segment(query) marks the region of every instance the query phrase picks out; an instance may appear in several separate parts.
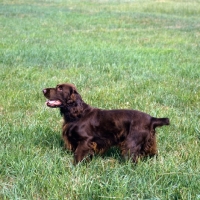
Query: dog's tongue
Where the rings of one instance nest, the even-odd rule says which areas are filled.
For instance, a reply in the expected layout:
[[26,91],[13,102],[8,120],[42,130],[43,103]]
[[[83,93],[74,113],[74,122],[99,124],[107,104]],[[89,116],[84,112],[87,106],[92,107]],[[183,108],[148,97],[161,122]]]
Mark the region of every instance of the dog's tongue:
[[52,107],[53,107],[61,105],[61,102],[58,100],[50,100],[46,102],[46,105]]

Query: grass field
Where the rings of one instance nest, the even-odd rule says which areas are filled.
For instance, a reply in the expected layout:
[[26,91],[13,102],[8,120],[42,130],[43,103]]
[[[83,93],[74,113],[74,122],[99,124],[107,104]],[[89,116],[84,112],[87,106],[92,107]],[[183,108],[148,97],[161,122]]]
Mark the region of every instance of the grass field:
[[[118,199],[175,200],[200,199],[200,27],[200,0],[170,0],[101,0],[97,1],[87,0],[43,0],[1,0],[0,8],[0,122],[0,199],[52,200],[57,199],[76,200]],[[61,139],[61,126],[62,122],[58,109],[50,109],[45,106],[45,99],[41,92],[44,87],[51,87],[64,82],[70,82],[76,85],[84,100],[90,105],[107,109],[118,108],[125,108],[141,110],[157,117],[169,117],[172,125],[157,129],[159,157],[140,162],[135,166],[129,161],[122,161],[117,149],[113,148],[103,157],[97,155],[89,164],[82,163],[75,167],[72,163],[73,155],[63,149],[63,143]]]

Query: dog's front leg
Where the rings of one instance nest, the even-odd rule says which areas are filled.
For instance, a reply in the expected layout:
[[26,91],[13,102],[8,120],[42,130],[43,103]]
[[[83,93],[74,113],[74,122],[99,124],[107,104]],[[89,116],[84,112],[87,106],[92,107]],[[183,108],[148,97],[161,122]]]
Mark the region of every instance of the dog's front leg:
[[86,140],[87,141],[83,141],[79,142],[79,143],[75,151],[74,156],[74,164],[76,164],[80,162],[89,155],[89,156],[93,156],[94,152],[95,151],[91,148],[90,141]]

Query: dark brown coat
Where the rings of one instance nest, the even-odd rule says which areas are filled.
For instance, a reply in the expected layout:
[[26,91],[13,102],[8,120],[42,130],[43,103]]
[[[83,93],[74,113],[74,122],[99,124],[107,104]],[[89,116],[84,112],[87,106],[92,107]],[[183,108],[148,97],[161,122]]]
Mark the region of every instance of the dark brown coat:
[[81,161],[88,156],[92,156],[96,153],[103,153],[112,146],[118,146],[120,149],[123,156],[131,157],[132,161],[136,163],[139,157],[148,156],[153,156],[157,154],[155,128],[159,126],[169,125],[169,118],[156,118],[140,111],[124,109],[114,110],[105,110],[91,107],[83,101],[75,86],[71,84],[60,84],[53,88],[47,88],[43,90],[43,94],[48,100],[46,104],[50,107],[53,108],[59,107],[64,119],[63,128],[63,138],[66,148],[74,152],[74,162],[77,163]]

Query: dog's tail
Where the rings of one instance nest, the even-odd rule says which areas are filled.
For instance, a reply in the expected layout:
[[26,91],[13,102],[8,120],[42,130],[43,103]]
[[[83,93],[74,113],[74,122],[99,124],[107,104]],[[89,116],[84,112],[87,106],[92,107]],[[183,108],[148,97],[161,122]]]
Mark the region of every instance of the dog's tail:
[[151,128],[155,130],[156,127],[165,125],[169,125],[170,123],[170,122],[169,118],[156,118],[152,117],[151,122]]

